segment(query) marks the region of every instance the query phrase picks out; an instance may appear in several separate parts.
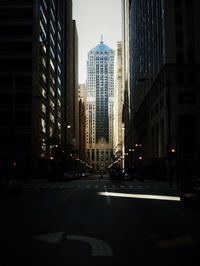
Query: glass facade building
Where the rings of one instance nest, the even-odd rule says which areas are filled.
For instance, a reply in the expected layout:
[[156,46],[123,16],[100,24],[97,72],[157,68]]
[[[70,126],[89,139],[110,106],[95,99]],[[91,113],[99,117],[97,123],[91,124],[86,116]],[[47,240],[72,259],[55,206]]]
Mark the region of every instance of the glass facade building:
[[[0,2],[0,159],[1,171],[8,175],[14,171],[20,176],[29,173],[37,176],[40,166],[40,162],[48,159],[50,155],[50,139],[54,139],[58,144],[64,142],[66,131],[64,131],[67,122],[65,109],[68,90],[69,70],[71,64],[67,60],[67,55],[72,52],[69,52],[70,29],[72,18],[69,11],[72,10],[72,1],[56,0],[4,0]],[[14,164],[16,169],[12,169]]]
[[[112,147],[113,137],[113,116],[114,94],[114,50],[110,48],[101,41],[96,47],[89,51],[88,55],[87,68],[87,82],[86,86],[87,90],[87,101],[86,112],[87,116],[86,125],[86,139],[87,147],[91,147],[88,150],[89,156],[87,157],[94,161],[97,159],[97,163],[93,163],[97,169],[102,168],[99,166],[103,164],[103,169],[110,159]],[[101,148],[97,146],[102,144]],[[103,149],[101,152],[98,150]],[[102,154],[100,159],[100,153]],[[102,163],[98,163],[99,160]]]
[[[185,173],[193,172],[195,176],[198,171],[199,159],[199,90],[197,89],[199,85],[199,71],[200,53],[198,48],[200,44],[198,29],[200,25],[199,17],[200,3],[198,0],[159,0],[146,1],[126,0],[124,7],[124,36],[128,30],[128,42],[129,68],[124,69],[124,91],[126,88],[126,84],[129,84],[128,90],[129,116],[130,117],[125,126],[125,142],[128,164],[126,169],[132,169],[137,167],[145,177],[160,178],[168,178],[170,183],[174,178],[178,182],[184,177]],[[139,144],[142,149],[137,152],[128,153],[136,148]],[[176,156],[172,157],[169,153],[170,149],[176,150]],[[125,44],[122,49],[127,52]],[[129,69],[126,76],[126,69]],[[142,160],[138,160],[139,156]]]

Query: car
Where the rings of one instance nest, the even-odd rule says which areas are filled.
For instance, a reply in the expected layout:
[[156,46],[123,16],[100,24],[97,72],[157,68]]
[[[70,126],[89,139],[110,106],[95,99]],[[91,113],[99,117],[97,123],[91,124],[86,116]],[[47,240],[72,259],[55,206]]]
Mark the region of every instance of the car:
[[190,204],[194,206],[199,209],[200,209],[200,178],[196,178],[194,179],[188,180],[183,183],[180,187],[180,198],[182,203]]
[[74,174],[75,173],[67,172],[63,172],[65,173],[61,173],[59,177],[59,181],[63,181],[61,182],[73,180],[76,178]]

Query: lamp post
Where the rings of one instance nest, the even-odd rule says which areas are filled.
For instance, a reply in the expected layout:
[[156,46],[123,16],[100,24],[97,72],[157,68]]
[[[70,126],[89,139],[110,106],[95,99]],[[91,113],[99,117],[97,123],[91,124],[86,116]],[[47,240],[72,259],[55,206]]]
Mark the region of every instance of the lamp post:
[[[170,80],[168,79],[166,84],[167,92],[166,99],[167,109],[167,113],[168,119],[167,117],[168,125],[168,146],[171,151],[171,101],[170,84]],[[172,167],[171,162],[172,164],[171,159],[171,152],[169,152],[168,157],[168,176],[169,186],[172,187],[172,170],[171,172]]]
[[70,142],[69,131],[71,129],[71,125],[67,125],[67,145],[71,144],[68,142]]

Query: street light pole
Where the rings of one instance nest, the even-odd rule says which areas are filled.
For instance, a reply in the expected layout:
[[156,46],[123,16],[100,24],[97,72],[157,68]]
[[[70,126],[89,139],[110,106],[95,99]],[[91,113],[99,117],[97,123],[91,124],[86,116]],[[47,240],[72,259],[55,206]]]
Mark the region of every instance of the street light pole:
[[171,172],[172,167],[171,163],[171,101],[170,84],[170,80],[168,79],[166,84],[167,92],[166,105],[167,103],[167,113],[168,129],[168,143],[167,148],[168,168],[168,176],[169,186],[172,187],[172,170]]
[[69,130],[71,129],[71,125],[67,125],[67,145],[70,145],[70,138],[69,133],[70,135]]

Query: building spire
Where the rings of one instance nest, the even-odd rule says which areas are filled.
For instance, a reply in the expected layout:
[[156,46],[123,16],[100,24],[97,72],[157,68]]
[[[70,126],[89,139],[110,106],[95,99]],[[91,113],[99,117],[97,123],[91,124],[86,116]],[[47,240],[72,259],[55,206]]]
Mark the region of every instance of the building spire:
[[99,43],[103,43],[103,35],[101,35],[101,42]]

